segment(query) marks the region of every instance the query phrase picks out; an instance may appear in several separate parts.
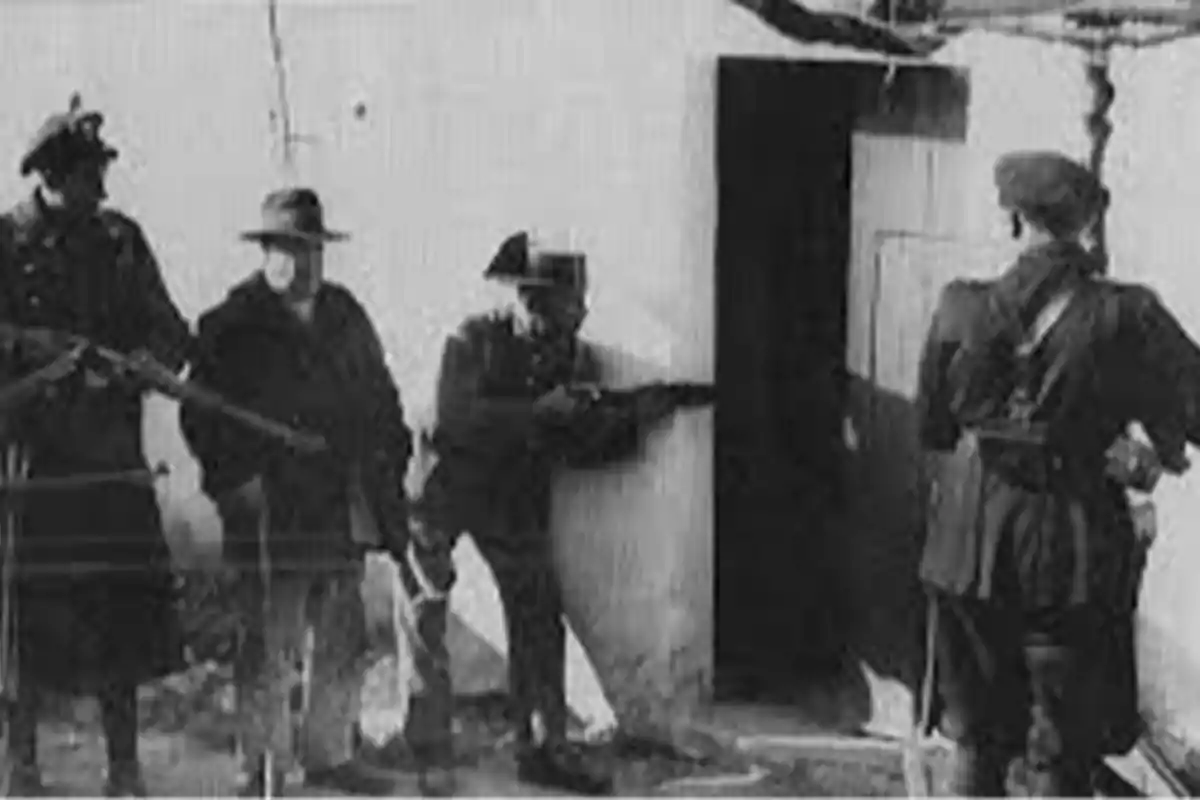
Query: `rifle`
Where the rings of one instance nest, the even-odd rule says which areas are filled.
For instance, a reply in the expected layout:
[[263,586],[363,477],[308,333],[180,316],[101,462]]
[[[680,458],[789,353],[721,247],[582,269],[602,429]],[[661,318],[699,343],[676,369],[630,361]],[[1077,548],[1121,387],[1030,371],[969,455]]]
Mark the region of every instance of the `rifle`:
[[321,437],[294,429],[251,410],[239,406],[192,381],[179,378],[172,370],[144,351],[127,354],[97,344],[83,336],[46,328],[24,327],[0,322],[0,350],[27,350],[36,360],[49,360],[53,362],[13,385],[11,392],[0,392],[0,407],[11,393],[17,403],[31,392],[39,390],[44,382],[51,382],[82,368],[107,377],[134,379],[150,390],[181,402],[191,403],[226,416],[298,450],[310,452],[323,450],[327,446]]
[[697,408],[712,405],[716,400],[715,386],[691,382],[654,382],[629,389],[608,389],[589,384],[577,384],[567,387],[579,403],[577,410],[565,419],[549,423],[543,433],[542,445],[557,458],[572,467],[593,467],[627,459],[636,456],[649,428],[681,409]]
[[632,411],[640,406],[668,409],[665,414],[677,409],[702,407],[715,404],[716,394],[714,385],[692,382],[665,382],[659,381],[628,389],[611,389],[589,384],[574,384],[567,388],[589,408],[608,408]]

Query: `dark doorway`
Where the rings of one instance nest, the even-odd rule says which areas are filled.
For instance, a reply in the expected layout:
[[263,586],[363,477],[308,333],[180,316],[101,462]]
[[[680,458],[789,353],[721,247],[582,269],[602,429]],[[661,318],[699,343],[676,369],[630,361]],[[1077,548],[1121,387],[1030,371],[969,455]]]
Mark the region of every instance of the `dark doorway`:
[[718,67],[717,126],[718,221],[716,251],[717,292],[716,531],[716,690],[719,698],[754,696],[789,688],[837,665],[843,643],[839,639],[840,598],[831,578],[838,567],[832,544],[843,499],[842,483],[847,284],[851,231],[851,139],[860,66],[848,64],[801,63],[739,58],[721,60]]

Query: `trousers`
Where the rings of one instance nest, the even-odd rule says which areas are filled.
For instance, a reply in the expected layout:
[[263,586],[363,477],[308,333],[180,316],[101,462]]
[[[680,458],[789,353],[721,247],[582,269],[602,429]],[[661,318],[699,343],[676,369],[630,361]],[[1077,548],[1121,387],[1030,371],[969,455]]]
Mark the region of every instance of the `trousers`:
[[[510,708],[520,746],[534,745],[537,734],[534,719],[539,718],[546,742],[565,740],[567,723],[565,691],[566,633],[561,589],[553,567],[549,536],[546,531],[510,531],[506,526],[472,532],[473,539],[496,579],[505,616],[508,642]],[[422,690],[414,699],[405,733],[411,751],[427,764],[447,764],[453,759],[452,730],[454,700],[446,638],[449,595],[456,579],[452,555],[460,535],[414,520],[408,551],[399,568],[406,592],[413,600],[413,627],[410,644]]]
[[[246,634],[234,665],[242,754],[248,771],[253,771],[267,752],[273,755],[276,769],[287,772],[298,763],[307,770],[329,769],[349,761],[354,757],[354,728],[358,721],[367,649],[366,617],[361,592],[364,567],[360,560],[327,567],[283,571],[270,575],[268,587],[255,572],[243,576],[238,596]],[[309,698],[298,741],[294,741],[292,697],[298,683],[295,666],[305,646],[307,631],[311,625],[313,636]]]
[[1085,606],[1029,611],[990,601],[938,593],[938,632],[936,643],[938,690],[944,705],[944,730],[959,745],[950,791],[957,796],[1004,796],[1008,767],[1013,758],[1024,757],[1027,788],[1033,796],[1092,796],[1091,771],[1097,759],[1099,744],[1099,708],[1093,664],[1102,638],[1104,616],[1096,609]]

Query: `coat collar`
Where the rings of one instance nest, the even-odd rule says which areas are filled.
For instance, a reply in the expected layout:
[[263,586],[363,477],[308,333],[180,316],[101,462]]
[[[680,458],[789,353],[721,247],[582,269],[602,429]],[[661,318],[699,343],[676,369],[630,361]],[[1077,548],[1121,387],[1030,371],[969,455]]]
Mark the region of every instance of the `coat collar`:
[[277,293],[270,287],[261,271],[256,271],[251,277],[231,289],[225,302],[225,312],[236,320],[296,332],[326,331],[339,325],[339,320],[346,315],[338,300],[341,293],[338,288],[326,281],[320,288],[315,299],[313,322],[309,324],[304,323],[288,309]]
[[47,245],[54,245],[54,238],[72,226],[71,221],[47,205],[39,188],[34,191],[10,211],[9,217],[12,222],[16,243],[20,245],[34,243],[40,240]]

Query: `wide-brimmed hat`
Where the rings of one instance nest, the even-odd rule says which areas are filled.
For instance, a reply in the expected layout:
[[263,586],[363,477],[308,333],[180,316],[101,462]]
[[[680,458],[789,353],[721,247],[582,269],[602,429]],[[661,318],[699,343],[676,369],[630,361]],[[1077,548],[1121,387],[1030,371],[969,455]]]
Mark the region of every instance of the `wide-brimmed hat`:
[[290,239],[315,243],[320,242],[343,241],[350,237],[346,233],[325,228],[323,207],[316,191],[309,188],[294,187],[277,190],[268,194],[262,204],[262,227],[241,233],[241,239],[262,243],[273,240]]
[[582,252],[563,250],[550,250],[531,246],[531,236],[526,230],[511,235],[506,238],[484,272],[485,279],[507,283],[520,288],[556,288],[584,292],[587,288],[586,256]]
[[21,176],[25,177],[35,172],[66,171],[80,163],[89,161],[110,162],[118,157],[119,151],[100,138],[99,131],[105,120],[103,114],[97,111],[84,111],[79,93],[74,93],[71,98],[68,111],[50,115],[37,130],[21,159],[19,166]]

